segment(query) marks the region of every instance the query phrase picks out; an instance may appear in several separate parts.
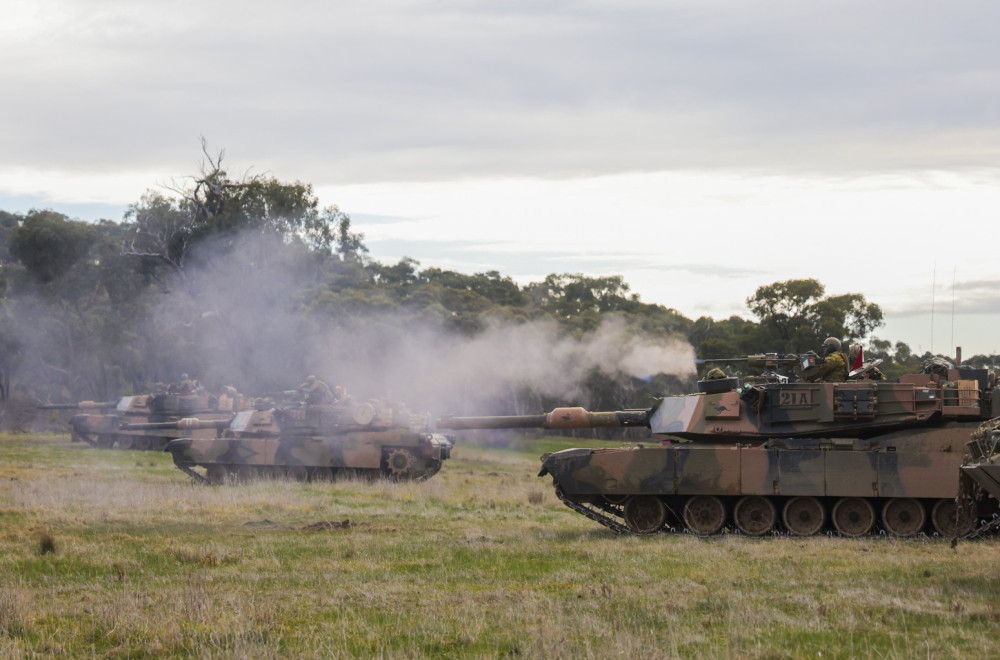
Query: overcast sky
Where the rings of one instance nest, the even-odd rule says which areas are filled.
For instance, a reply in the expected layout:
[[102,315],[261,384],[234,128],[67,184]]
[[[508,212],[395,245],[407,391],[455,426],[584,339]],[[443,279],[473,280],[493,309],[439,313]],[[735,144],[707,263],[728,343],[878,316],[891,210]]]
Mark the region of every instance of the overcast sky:
[[690,317],[746,314],[745,300],[760,285],[791,278],[816,277],[834,294],[857,291],[883,307],[888,324],[875,334],[922,350],[1000,353],[1000,261],[996,254],[1000,200],[1000,4],[986,0],[937,2],[531,1],[344,2],[4,0],[0,3],[0,209],[15,212],[47,207],[81,219],[115,218],[145,191],[198,171],[202,135],[213,152],[224,149],[230,172],[251,171],[314,184],[323,206],[336,204],[352,217],[378,261],[392,262],[403,256],[469,273],[495,269],[524,283],[556,271],[622,275],[643,300],[673,307]]

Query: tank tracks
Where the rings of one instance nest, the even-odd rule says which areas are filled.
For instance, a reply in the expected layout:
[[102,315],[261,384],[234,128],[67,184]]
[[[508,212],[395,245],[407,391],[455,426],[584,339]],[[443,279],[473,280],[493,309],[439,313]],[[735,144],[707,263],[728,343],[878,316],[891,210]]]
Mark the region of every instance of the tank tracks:
[[557,486],[554,491],[561,502],[572,510],[610,529],[618,534],[629,535],[638,533],[614,519],[612,515],[622,518],[624,513],[619,508],[605,503],[601,505],[583,504],[574,502],[566,497],[561,488]]
[[[621,507],[606,503],[596,504],[574,502],[566,496],[562,489],[556,486],[555,493],[558,499],[568,508],[601,525],[620,535],[646,535],[632,529],[618,520],[625,518]],[[973,540],[997,532],[1000,528],[1000,514],[984,522],[974,530],[962,536],[953,538],[952,543],[953,547],[960,540]],[[662,529],[657,533],[663,533],[669,531],[676,531],[672,529]],[[683,532],[689,533],[687,529]]]
[[1000,529],[1000,516],[996,516],[990,520],[986,521],[977,528],[964,536],[953,538],[952,542],[953,547],[958,540],[973,540]]
[[211,481],[207,477],[200,474],[193,470],[192,466],[179,464],[175,462],[175,466],[182,471],[195,479],[196,482],[207,485],[211,485]]

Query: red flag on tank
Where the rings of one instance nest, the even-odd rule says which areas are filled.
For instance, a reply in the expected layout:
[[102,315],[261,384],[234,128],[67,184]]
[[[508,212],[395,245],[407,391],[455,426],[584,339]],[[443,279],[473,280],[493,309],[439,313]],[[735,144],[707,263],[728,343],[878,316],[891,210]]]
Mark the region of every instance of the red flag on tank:
[[851,371],[856,370],[861,368],[864,362],[863,353],[863,347],[859,347],[858,352],[851,367]]

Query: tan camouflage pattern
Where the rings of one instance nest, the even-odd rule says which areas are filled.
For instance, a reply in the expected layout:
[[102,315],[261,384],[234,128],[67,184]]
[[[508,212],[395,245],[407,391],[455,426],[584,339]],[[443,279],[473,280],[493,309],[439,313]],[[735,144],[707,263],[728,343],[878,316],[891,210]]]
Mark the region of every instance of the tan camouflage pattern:
[[[73,442],[82,441],[102,449],[118,448],[123,449],[162,451],[171,440],[192,434],[176,429],[156,430],[121,430],[123,424],[171,422],[196,414],[207,420],[229,420],[234,413],[242,408],[242,397],[225,395],[217,397],[206,394],[159,394],[123,396],[113,410],[97,413],[81,413],[71,418],[69,422]],[[194,432],[197,437],[212,438],[216,435],[214,430]],[[86,410],[99,406],[90,402],[81,402],[77,407]]]
[[706,535],[726,529],[752,535],[781,532],[808,536],[826,529],[851,537],[883,531],[891,535],[938,534],[949,537],[970,533],[977,521],[998,511],[1000,477],[1000,434],[996,435],[988,457],[978,465],[979,482],[995,482],[957,505],[963,467],[970,459],[970,441],[979,424],[1000,408],[1000,397],[984,370],[952,369],[947,375],[913,374],[894,382],[863,380],[832,382],[753,382],[740,387],[726,384],[720,392],[717,380],[697,394],[667,397],[647,411],[589,412],[579,408],[562,408],[543,415],[504,418],[448,418],[441,422],[452,429],[532,425],[553,429],[635,426],[641,418],[662,443],[610,449],[571,449],[544,456],[540,476],[551,475],[559,498],[574,510],[616,531],[646,533],[684,529]]
[[[193,468],[204,468],[206,481],[220,483],[228,479],[242,480],[265,477],[285,476],[297,478],[326,479],[343,473],[376,475],[399,479],[425,479],[437,473],[450,454],[453,443],[448,436],[430,432],[430,418],[426,415],[411,415],[404,406],[376,400],[358,402],[347,398],[332,404],[308,404],[288,409],[242,411],[233,416],[225,430],[213,431],[212,437],[194,436],[172,441],[166,446],[177,466],[196,477],[203,476]],[[177,422],[177,427],[198,428],[200,419]]]

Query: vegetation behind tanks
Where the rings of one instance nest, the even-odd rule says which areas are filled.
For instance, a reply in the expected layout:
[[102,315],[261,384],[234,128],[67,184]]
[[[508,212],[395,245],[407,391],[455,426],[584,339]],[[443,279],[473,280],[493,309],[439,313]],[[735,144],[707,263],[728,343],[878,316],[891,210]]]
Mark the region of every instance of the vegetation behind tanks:
[[[641,302],[620,276],[591,277],[580,274],[553,274],[523,287],[497,271],[467,274],[426,267],[410,257],[388,266],[370,258],[362,235],[352,230],[350,217],[335,207],[321,208],[310,184],[283,182],[269,175],[232,177],[208,151],[201,173],[164,192],[149,192],[130,207],[122,221],[80,222],[46,209],[22,214],[0,213],[0,396],[10,395],[11,385],[29,386],[42,401],[108,400],[150,392],[157,381],[168,382],[184,371],[198,376],[210,389],[232,384],[249,394],[284,389],[315,369],[318,355],[331,354],[332,363],[347,355],[366,361],[372,372],[384,372],[392,363],[389,349],[426,327],[452,340],[481,336],[494,326],[543,321],[555,325],[563,336],[580,338],[594,332],[610,317],[618,318],[629,337],[674,338],[691,344],[701,358],[722,358],[765,352],[801,352],[816,348],[827,335],[849,340],[864,337],[881,325],[882,311],[859,294],[828,295],[816,280],[793,280],[760,287],[748,301],[749,317],[689,319],[671,308]],[[651,397],[692,390],[693,374],[661,375],[645,380],[625,375],[608,365],[581,375],[581,389],[572,402],[597,410],[645,405]],[[497,413],[547,409],[565,403],[533,388],[513,385],[492,410]],[[868,348],[869,357],[882,357],[887,376],[918,369],[920,360],[905,344],[873,339]],[[427,409],[420,386],[414,393],[393,390],[392,395]],[[462,413],[463,399],[458,397],[446,412]],[[992,356],[978,356],[966,362],[992,361]],[[475,383],[457,388],[474,393]],[[338,380],[345,374],[320,374]],[[468,410],[483,410],[481,400]],[[383,390],[363,395],[384,396]]]
[[[619,537],[567,512],[536,473],[538,453],[459,445],[450,464],[432,481],[403,483],[355,481],[309,484],[279,480],[240,487],[191,485],[164,454],[89,451],[63,437],[4,436],[0,446],[0,655],[251,657],[709,657],[996,657],[1000,649],[1000,603],[995,578],[1000,568],[1000,545],[993,538],[951,547],[946,539],[749,538],[732,534],[705,540],[691,536]],[[551,450],[578,444],[548,437],[543,440]]]

